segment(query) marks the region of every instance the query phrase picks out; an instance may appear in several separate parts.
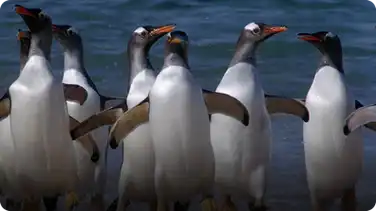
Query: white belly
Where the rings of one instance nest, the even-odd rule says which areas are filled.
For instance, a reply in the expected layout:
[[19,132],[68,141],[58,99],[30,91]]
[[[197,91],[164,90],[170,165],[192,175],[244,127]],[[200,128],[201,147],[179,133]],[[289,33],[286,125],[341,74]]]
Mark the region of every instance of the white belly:
[[[126,137],[123,141],[123,162],[121,172],[121,177],[119,183],[119,187],[124,193],[123,197],[133,200],[140,201],[147,201],[155,199],[154,176],[154,172],[155,164],[153,144],[151,135],[149,123],[146,123],[139,126]],[[154,72],[151,70],[144,70],[137,74],[135,78],[133,79],[127,99],[128,108],[132,108],[138,104],[147,97],[152,86],[155,80]]]
[[0,187],[5,195],[13,195],[17,193],[17,184],[15,179],[16,175],[15,160],[16,159],[15,148],[11,132],[10,125],[10,118],[9,116],[0,121],[0,135],[1,133],[0,140]]
[[140,126],[130,134],[127,137],[124,141],[123,148],[123,162],[121,170],[121,177],[119,184],[119,188],[123,189],[126,198],[133,200],[140,201],[147,201],[151,200],[155,198],[154,177],[154,172],[155,164],[153,144],[151,138],[149,124],[144,124]]
[[68,117],[65,104],[62,84],[54,80],[50,72],[46,71],[39,64],[39,62],[47,62],[43,58],[35,56],[30,58],[19,78],[10,86],[10,94],[12,102],[11,114],[10,119],[12,132],[14,139],[17,158],[16,164],[19,183],[25,191],[24,194],[45,195],[52,195],[63,192],[68,188],[73,188],[76,173],[75,156],[68,131]]
[[331,199],[339,197],[345,189],[353,188],[361,173],[363,158],[363,146],[361,134],[361,129],[355,131],[347,137],[343,133],[343,126],[344,120],[349,113],[354,110],[354,101],[348,93],[343,82],[342,76],[330,69],[325,70],[317,73],[313,84],[307,96],[306,102],[306,106],[310,113],[310,119],[308,123],[304,123],[303,130],[307,177],[311,192],[317,197]]
[[269,116],[266,112],[264,94],[261,85],[258,80],[256,75],[248,69],[241,68],[246,68],[245,64],[232,67],[241,69],[230,69],[226,74],[222,80],[216,91],[221,93],[225,93],[237,99],[245,105],[248,110],[250,118],[249,126],[245,126],[237,120],[231,117],[220,114],[216,114],[212,115],[211,128],[211,142],[215,153],[216,173],[216,184],[220,189],[222,194],[232,194],[239,195],[243,197],[254,197],[258,199],[262,197],[264,193],[267,170],[270,159],[271,146],[271,133]]
[[156,81],[150,94],[150,125],[154,144],[156,159],[156,190],[158,194],[170,200],[183,200],[191,197],[211,185],[214,174],[214,165],[212,148],[210,142],[209,122],[208,113],[201,93],[201,88],[195,84],[191,75],[187,70],[177,67],[170,67],[161,72]]
[[[105,184],[106,166],[106,156],[108,132],[108,125],[95,130],[90,133],[94,139],[100,151],[100,159],[97,164],[93,163],[91,160],[91,154],[88,153],[79,142],[73,142],[76,151],[78,171],[77,171],[79,179],[80,192],[83,194],[88,192],[93,193],[103,193]],[[70,84],[77,84],[84,88],[87,92],[88,96],[83,106],[76,102],[67,101],[68,114],[80,122],[85,120],[94,114],[100,112],[100,97],[91,86],[90,87],[83,75],[77,70],[72,69],[70,70],[64,70],[63,83]]]

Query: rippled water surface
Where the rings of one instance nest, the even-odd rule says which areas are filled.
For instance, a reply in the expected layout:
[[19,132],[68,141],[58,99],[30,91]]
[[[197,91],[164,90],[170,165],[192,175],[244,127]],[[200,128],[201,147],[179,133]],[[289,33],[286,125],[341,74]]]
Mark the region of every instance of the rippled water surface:
[[[270,39],[260,47],[258,54],[259,69],[266,92],[297,97],[305,97],[315,72],[319,57],[318,51],[308,44],[296,39],[296,33],[326,30],[331,31],[339,35],[343,43],[346,78],[355,96],[365,104],[376,103],[376,11],[372,4],[365,0],[270,0],[266,1],[184,0],[177,1],[159,0],[103,0],[79,0],[75,1],[51,0],[16,1],[11,0],[4,4],[0,11],[0,64],[1,69],[0,88],[4,91],[16,78],[19,70],[16,34],[18,28],[25,29],[20,17],[13,12],[13,4],[17,3],[31,7],[41,7],[51,16],[56,24],[71,24],[80,31],[84,39],[86,67],[94,81],[103,93],[126,96],[127,79],[126,45],[131,33],[137,26],[151,24],[177,23],[179,29],[187,32],[191,41],[189,58],[193,73],[205,89],[214,89],[223,75],[234,51],[234,46],[240,31],[248,22],[255,21],[273,24],[283,24],[288,26],[289,30]],[[273,132],[274,138],[272,172],[268,193],[268,202],[272,210],[308,210],[310,206],[307,186],[305,176],[302,137],[302,121],[294,117],[278,116],[273,118]],[[364,173],[358,187],[358,195],[361,211],[370,209],[376,201],[376,148],[375,135],[365,129],[365,158]],[[114,192],[121,155],[119,151],[112,150],[109,162],[110,176],[110,190]],[[54,42],[52,64],[57,77],[61,77],[63,65],[63,58],[59,47]],[[163,55],[163,45],[160,41],[152,50],[151,57],[154,68],[159,69]]]

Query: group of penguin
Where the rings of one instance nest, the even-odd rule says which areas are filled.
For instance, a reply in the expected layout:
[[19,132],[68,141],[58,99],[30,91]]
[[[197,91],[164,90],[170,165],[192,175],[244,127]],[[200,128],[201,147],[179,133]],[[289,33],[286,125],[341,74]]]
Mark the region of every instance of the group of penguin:
[[[265,198],[271,155],[271,130],[270,115],[281,113],[295,115],[303,120],[303,135],[307,178],[313,209],[317,211],[327,211],[336,199],[341,198],[341,210],[355,211],[357,206],[355,188],[362,171],[363,147],[361,127],[365,126],[376,131],[376,105],[364,106],[353,98],[344,80],[341,43],[338,36],[330,32],[300,33],[297,38],[310,43],[320,51],[321,59],[312,84],[305,99],[298,99],[264,93],[257,69],[256,52],[260,44],[272,36],[287,30],[286,26],[275,26],[253,22],[246,25],[238,38],[234,55],[215,92],[202,89],[193,76],[188,61],[188,36],[184,31],[175,30],[175,24],[138,27],[133,33],[128,43],[129,83],[127,98],[102,96],[85,70],[82,39],[73,26],[52,24],[52,19],[39,8],[27,8],[16,4],[15,9],[29,29],[17,32],[20,45],[20,74],[0,100],[0,189],[9,210],[40,210],[42,200],[47,211],[56,211],[58,197],[66,197],[67,209],[72,210],[83,200],[89,199],[90,210],[104,210],[107,152],[108,146],[115,149],[122,143],[123,149],[123,159],[118,185],[118,196],[106,210],[123,211],[133,202],[145,202],[151,211],[168,211],[172,204],[175,211],[187,211],[195,197],[200,196],[202,211],[236,211],[234,198],[247,202],[250,211],[262,211],[267,209]],[[64,53],[64,73],[62,81],[55,79],[51,72],[50,54],[53,38],[59,42]],[[164,61],[161,71],[157,75],[149,60],[149,51],[155,42],[166,35]],[[117,106],[105,108],[108,100],[122,100]],[[216,203],[213,192],[220,193],[220,203]]]

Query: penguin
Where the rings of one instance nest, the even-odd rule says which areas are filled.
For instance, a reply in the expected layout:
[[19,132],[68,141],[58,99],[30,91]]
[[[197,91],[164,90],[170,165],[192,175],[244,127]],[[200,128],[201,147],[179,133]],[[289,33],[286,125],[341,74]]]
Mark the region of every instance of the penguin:
[[[83,121],[92,115],[105,109],[105,102],[111,100],[124,100],[124,98],[116,97],[108,97],[100,94],[97,88],[87,72],[84,63],[84,55],[82,38],[78,31],[73,27],[69,25],[59,25],[53,24],[52,27],[54,38],[58,41],[62,48],[64,53],[64,72],[62,81],[64,84],[77,85],[84,88],[87,95],[84,102],[81,104],[76,101],[66,100],[69,115],[73,117],[79,121]],[[103,198],[106,181],[106,173],[107,141],[105,141],[108,135],[108,128],[104,127],[91,132],[91,134],[99,148],[99,153],[103,155],[97,163],[93,163],[87,158],[91,155],[84,152],[86,151],[79,145],[74,145],[77,147],[77,151],[84,151],[81,153],[77,153],[79,170],[78,175],[79,175],[81,190],[81,195],[91,194],[91,206],[90,210],[98,209],[103,210],[104,206]]]
[[[3,190],[3,194],[6,196],[5,205],[4,207],[8,210],[19,210],[21,206],[21,201],[15,199],[13,194],[10,192],[10,188],[4,189],[7,185],[7,183],[13,182],[9,187],[16,187],[13,180],[15,178],[16,174],[14,167],[14,155],[15,151],[10,128],[9,116],[7,116],[0,121],[0,132],[1,136],[0,143],[0,152],[2,173],[4,173],[2,182],[1,186]],[[19,29],[16,37],[19,43],[20,51],[20,70],[21,72],[27,60],[29,51],[30,43],[30,32],[26,30]]]
[[303,134],[307,179],[310,192],[313,209],[317,211],[328,210],[335,199],[341,198],[341,210],[356,210],[356,184],[361,174],[363,161],[363,148],[361,132],[361,127],[355,130],[346,137],[343,130],[343,124],[346,118],[355,108],[355,101],[345,82],[345,78],[342,57],[342,48],[339,36],[327,31],[320,31],[313,33],[299,33],[298,38],[310,43],[321,52],[321,57],[318,69],[317,69],[312,83],[305,100],[305,104],[310,114],[310,121],[303,124]]
[[[154,168],[155,164],[154,157],[154,152],[148,123],[141,125],[128,136],[125,139],[123,143],[123,161],[119,181],[118,191],[119,195],[117,211],[121,211],[125,210],[131,201],[148,202],[151,211],[156,209],[156,198],[154,186]],[[128,109],[134,107],[147,97],[150,90],[156,78],[156,74],[149,60],[149,52],[152,46],[161,38],[175,28],[175,24],[168,24],[160,26],[152,26],[148,25],[139,27],[134,30],[128,42],[127,50],[129,69],[129,82],[130,86],[128,91],[127,102]]]
[[[19,29],[17,35],[17,40],[19,41],[20,49],[20,70],[21,72],[27,61],[30,47],[31,37],[31,32],[27,30],[23,30]],[[7,145],[0,148],[4,151],[0,154],[3,156],[11,156],[8,158],[12,161],[6,163],[10,166],[14,166],[12,162],[14,160],[12,156],[14,153],[14,149],[13,142],[8,140],[3,142]],[[22,202],[18,200],[10,199],[12,198],[7,198],[5,207],[9,210],[15,210],[13,209],[19,210],[22,204]],[[47,211],[54,210],[56,209],[56,203],[57,201],[54,197],[53,199],[49,198],[44,198],[44,203]],[[65,96],[68,99],[75,100],[67,95],[67,91],[71,92],[82,91],[81,87],[74,85],[70,85],[64,84]],[[15,177],[14,173],[7,176],[7,182],[12,181]],[[0,121],[0,125],[7,121],[8,121],[8,129],[9,127],[9,116],[4,118],[5,121]],[[1,125],[2,133],[1,131],[2,137],[6,136],[7,132],[2,130],[5,128]],[[83,141],[93,142],[93,141],[89,135]],[[75,121],[71,116],[70,122]],[[10,187],[15,187],[14,182]],[[10,132],[10,129],[6,130]]]
[[223,197],[223,202],[219,210],[236,210],[236,207],[231,198],[233,195],[248,201],[249,210],[265,210],[265,193],[271,155],[271,145],[272,139],[271,135],[270,115],[277,113],[285,113],[295,115],[301,118],[305,121],[309,121],[309,113],[304,104],[297,100],[281,96],[265,94],[263,90],[256,63],[256,52],[259,46],[266,40],[274,35],[286,31],[288,27],[282,26],[274,26],[261,23],[251,22],[244,27],[238,39],[236,46],[236,50],[227,70],[222,79],[217,87],[216,92],[227,94],[235,98],[245,105],[250,115],[250,124],[246,126],[223,114],[214,114],[211,118],[211,142],[214,150],[216,171],[215,176],[215,185],[219,192]]
[[[17,36],[18,39],[20,43],[20,70],[22,71],[28,59],[29,52],[31,40],[31,32],[27,30],[22,31],[22,30],[19,29]],[[47,211],[52,211],[56,209],[56,205],[57,201],[54,196],[54,198],[53,199],[49,198],[43,198],[43,201]],[[8,201],[11,206],[15,206],[19,207],[20,205],[20,203],[18,202]]]
[[214,157],[210,140],[209,114],[222,112],[237,119],[245,125],[248,125],[249,119],[247,110],[242,103],[228,95],[217,93],[202,89],[191,74],[188,62],[188,35],[182,31],[174,31],[169,33],[165,46],[165,55],[163,68],[156,78],[148,97],[136,106],[131,108],[114,123],[110,131],[110,146],[115,149],[125,137],[141,124],[148,122],[150,127],[154,147],[155,159],[155,189],[158,200],[158,210],[168,210],[168,202],[175,202],[174,207],[175,211],[188,210],[191,198],[201,193],[204,198],[202,206],[205,202],[214,206],[208,206],[208,210],[214,210],[215,204],[210,195],[214,177]]
[[[18,78],[12,83],[7,92],[0,100],[0,118],[9,117],[12,138],[14,143],[16,159],[15,158],[16,178],[19,197],[27,201],[23,208],[24,210],[39,210],[39,198],[52,196],[56,194],[62,194],[68,191],[74,190],[76,178],[76,169],[73,145],[68,141],[72,140],[69,134],[69,121],[64,100],[64,88],[62,83],[55,80],[52,75],[49,61],[52,39],[51,18],[38,8],[26,8],[20,5],[15,5],[15,12],[20,15],[28,27],[31,34],[30,51],[27,61]],[[87,143],[92,149],[93,155],[92,159],[96,160],[99,155],[95,150],[95,144],[91,143]]]

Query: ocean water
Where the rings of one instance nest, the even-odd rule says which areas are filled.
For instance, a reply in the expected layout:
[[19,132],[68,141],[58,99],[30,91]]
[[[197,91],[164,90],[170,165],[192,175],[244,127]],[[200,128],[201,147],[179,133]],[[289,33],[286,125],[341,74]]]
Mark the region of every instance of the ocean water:
[[[52,17],[55,24],[71,24],[80,31],[83,37],[85,50],[85,59],[87,70],[103,94],[126,96],[127,78],[126,46],[131,32],[139,26],[152,24],[177,23],[177,29],[187,32],[190,38],[189,61],[194,75],[204,88],[214,90],[231,59],[239,33],[246,24],[253,21],[287,25],[289,30],[273,37],[260,46],[257,59],[264,88],[267,93],[299,97],[305,97],[313,78],[319,60],[319,52],[310,45],[296,38],[297,32],[312,32],[326,30],[338,34],[342,41],[344,56],[344,64],[347,81],[356,98],[365,104],[376,103],[376,8],[367,0],[271,0],[266,1],[184,0],[177,1],[163,0],[82,0],[78,1],[48,0],[19,1],[11,0],[3,5],[0,11],[0,89],[5,90],[17,77],[19,70],[19,57],[16,37],[17,29],[27,29],[20,17],[14,13],[13,7],[15,3],[30,7],[41,7]],[[310,202],[305,173],[302,137],[302,121],[296,117],[286,116],[274,116],[273,121],[273,133],[274,139],[272,169],[267,194],[267,203],[271,210],[310,210]],[[357,189],[360,211],[371,209],[376,201],[376,134],[364,129],[365,164],[363,174]],[[109,161],[109,201],[116,193],[116,185],[121,156],[120,150],[111,150]],[[63,56],[60,48],[54,43],[52,54],[52,66],[57,77],[61,77],[63,66]],[[150,53],[153,66],[159,71],[163,56],[163,40],[157,43]]]

